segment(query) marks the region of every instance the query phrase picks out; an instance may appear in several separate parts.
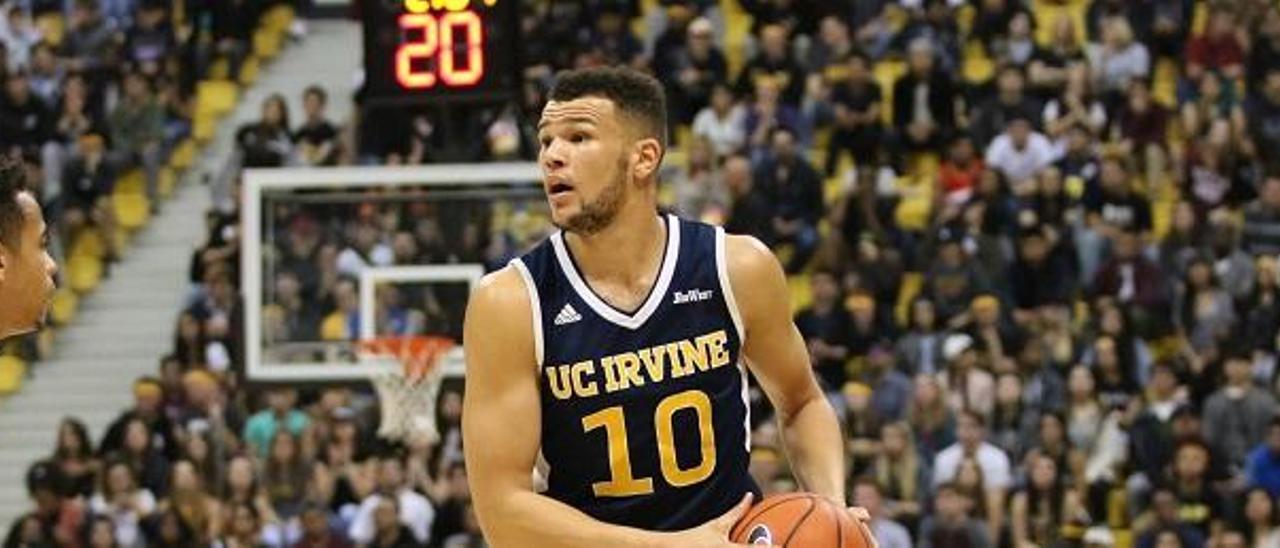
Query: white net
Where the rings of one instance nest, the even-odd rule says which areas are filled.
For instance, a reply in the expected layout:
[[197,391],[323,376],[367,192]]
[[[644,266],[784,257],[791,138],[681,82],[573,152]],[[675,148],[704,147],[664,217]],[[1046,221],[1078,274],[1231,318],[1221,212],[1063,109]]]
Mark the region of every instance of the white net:
[[412,379],[407,377],[402,367],[391,358],[376,356],[361,357],[362,361],[392,362],[396,366],[376,369],[370,379],[378,395],[381,412],[380,423],[377,434],[381,438],[396,441],[402,441],[414,437],[423,437],[432,444],[439,442],[435,407],[444,373],[442,368],[432,366],[420,378]]

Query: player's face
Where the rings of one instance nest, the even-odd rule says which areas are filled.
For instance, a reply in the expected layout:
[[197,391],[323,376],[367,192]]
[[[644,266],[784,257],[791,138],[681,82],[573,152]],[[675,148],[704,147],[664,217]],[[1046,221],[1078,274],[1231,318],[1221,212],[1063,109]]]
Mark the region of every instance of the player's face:
[[586,234],[595,233],[609,224],[620,210],[627,192],[628,150],[633,138],[623,125],[615,105],[607,99],[596,97],[585,97],[567,101],[550,101],[544,109],[539,126],[539,160],[553,223],[564,230]]
[[18,245],[12,249],[0,243],[0,301],[3,305],[3,325],[0,329],[0,338],[33,331],[42,325],[55,288],[54,277],[57,271],[56,265],[47,251],[47,229],[39,205],[30,194],[25,192],[18,195],[17,200],[22,213],[23,223],[17,240]]

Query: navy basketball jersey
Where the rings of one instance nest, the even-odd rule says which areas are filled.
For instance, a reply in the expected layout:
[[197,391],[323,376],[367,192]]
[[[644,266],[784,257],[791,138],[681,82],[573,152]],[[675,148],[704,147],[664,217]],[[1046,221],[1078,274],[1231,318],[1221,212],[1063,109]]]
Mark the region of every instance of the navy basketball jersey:
[[634,313],[614,308],[592,292],[579,271],[560,231],[529,253],[513,261],[531,292],[541,397],[542,455],[549,467],[546,494],[602,521],[652,530],[670,531],[696,526],[727,511],[748,492],[760,493],[748,473],[750,442],[746,373],[739,357],[743,329],[727,279],[723,229],[666,216],[667,241],[659,274],[647,298]]

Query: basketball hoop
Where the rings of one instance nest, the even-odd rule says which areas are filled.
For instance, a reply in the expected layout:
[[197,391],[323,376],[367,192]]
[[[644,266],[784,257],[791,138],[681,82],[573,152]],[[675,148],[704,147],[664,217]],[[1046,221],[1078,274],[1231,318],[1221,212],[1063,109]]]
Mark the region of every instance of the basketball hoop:
[[402,441],[414,436],[423,436],[434,445],[439,439],[434,406],[444,372],[436,366],[443,355],[456,345],[450,338],[431,336],[387,336],[358,341],[356,348],[357,356],[362,364],[370,366],[369,378],[378,394],[381,417],[378,436],[388,440]]

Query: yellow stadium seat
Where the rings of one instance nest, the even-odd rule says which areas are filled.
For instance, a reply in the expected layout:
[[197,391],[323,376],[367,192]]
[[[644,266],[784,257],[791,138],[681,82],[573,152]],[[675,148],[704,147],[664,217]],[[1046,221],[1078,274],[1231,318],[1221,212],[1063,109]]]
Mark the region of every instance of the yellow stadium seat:
[[103,271],[101,259],[81,256],[79,257],[72,257],[67,261],[66,270],[68,287],[77,292],[83,294],[93,290],[100,283]]
[[258,78],[260,71],[260,62],[256,56],[249,56],[240,67],[240,72],[238,76],[238,81],[241,85],[246,86],[252,85]]
[[954,16],[960,37],[967,37],[972,33],[972,29],[976,14],[976,8],[972,5],[966,3],[955,9]]
[[34,24],[36,29],[44,41],[55,48],[60,46],[65,36],[66,26],[65,21],[61,13],[56,12],[52,12],[41,15],[35,19]]
[[252,38],[254,55],[262,58],[269,59],[273,58],[280,52],[282,40],[282,35],[269,29],[264,28],[255,32]]
[[67,325],[74,317],[78,307],[78,297],[75,292],[68,288],[60,288],[55,292],[50,309],[50,315],[55,325]]
[[5,395],[15,393],[21,386],[26,373],[27,364],[22,359],[15,356],[0,356],[0,395]]
[[1180,71],[1177,60],[1166,57],[1160,57],[1157,61],[1153,72],[1152,85],[1152,96],[1163,105],[1168,108],[1175,108],[1177,104],[1177,83]]
[[964,58],[961,69],[963,79],[970,84],[979,84],[987,82],[994,76],[996,67],[994,61],[988,56],[985,48],[979,40],[971,40],[965,45]]
[[199,143],[207,143],[214,135],[216,131],[217,121],[217,114],[211,111],[201,110],[197,110],[193,119],[192,138]]
[[219,57],[213,61],[208,71],[207,77],[216,80],[225,80],[230,78],[230,65],[229,60],[223,57]]
[[167,198],[171,196],[176,187],[177,179],[175,172],[171,169],[165,168],[160,171],[158,183],[158,189],[159,195],[163,198]]
[[112,198],[118,223],[122,228],[135,229],[142,227],[150,217],[150,203],[146,196],[137,194],[123,194],[117,193]]
[[920,294],[923,287],[923,275],[918,272],[906,272],[903,275],[895,308],[895,317],[898,324],[902,326],[908,326],[911,302]]
[[1209,9],[1208,2],[1197,0],[1194,5],[1191,27],[1191,34],[1196,35],[1203,34],[1208,22]]
[[104,257],[106,248],[98,230],[79,230],[75,236],[70,247],[69,256],[73,257],[78,256],[84,256],[98,258]]
[[811,305],[812,301],[812,296],[810,278],[809,274],[798,274],[787,277],[788,286],[793,315],[803,309]]
[[195,142],[191,139],[184,139],[174,150],[171,154],[169,160],[169,165],[176,170],[183,170],[191,166],[194,160],[197,151]]
[[892,124],[893,108],[893,87],[896,82],[907,70],[905,62],[901,60],[883,60],[875,64],[873,71],[875,80],[881,88],[884,103],[882,107],[882,116],[885,124]]
[[239,90],[235,83],[228,80],[207,79],[197,83],[197,110],[208,110],[218,115],[229,111],[234,108],[237,102]]
[[728,68],[729,74],[738,74],[745,64],[745,57],[744,50],[752,24],[751,17],[744,12],[736,0],[720,0],[721,10],[724,20],[724,31],[723,50]]
[[295,16],[293,7],[287,4],[281,4],[274,7],[265,14],[262,19],[262,27],[277,33],[281,33],[287,30],[292,23]]
[[133,194],[140,195],[145,195],[146,191],[146,182],[144,173],[139,169],[132,169],[119,176],[116,181],[113,194],[119,195],[124,194],[129,195]]

